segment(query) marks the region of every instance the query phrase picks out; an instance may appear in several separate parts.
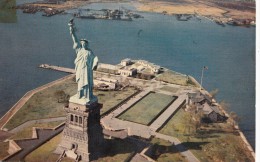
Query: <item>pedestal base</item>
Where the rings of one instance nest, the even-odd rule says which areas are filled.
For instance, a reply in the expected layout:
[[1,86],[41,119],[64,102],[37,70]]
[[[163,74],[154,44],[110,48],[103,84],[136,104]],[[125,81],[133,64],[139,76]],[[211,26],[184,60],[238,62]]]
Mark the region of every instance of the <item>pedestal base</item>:
[[100,147],[104,141],[102,132],[102,128],[100,124],[100,110],[103,106],[97,102],[93,102],[87,105],[83,105],[76,103],[70,102],[68,107],[64,108],[67,113],[66,125],[63,131],[62,135],[62,139],[58,147],[55,151],[55,153],[62,154],[65,150],[65,155],[75,160],[77,159],[81,161],[87,162],[97,157],[98,153],[96,148]]

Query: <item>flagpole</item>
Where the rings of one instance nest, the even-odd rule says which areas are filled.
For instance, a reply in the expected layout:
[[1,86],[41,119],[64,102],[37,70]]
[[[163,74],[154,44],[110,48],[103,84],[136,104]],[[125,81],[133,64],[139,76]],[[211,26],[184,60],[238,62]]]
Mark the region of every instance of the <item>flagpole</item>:
[[204,71],[204,67],[202,68],[201,81],[200,86],[200,90],[202,90],[202,84]]
[[202,90],[202,86],[203,80],[204,70],[209,68],[207,66],[203,66],[202,70],[201,79],[200,86],[200,90]]

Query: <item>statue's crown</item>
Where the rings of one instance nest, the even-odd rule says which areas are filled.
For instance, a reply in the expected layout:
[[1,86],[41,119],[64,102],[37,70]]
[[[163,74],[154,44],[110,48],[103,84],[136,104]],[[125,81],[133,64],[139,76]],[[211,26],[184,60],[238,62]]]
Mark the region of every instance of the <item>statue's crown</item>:
[[86,43],[90,42],[86,39],[80,39],[80,41],[85,41]]

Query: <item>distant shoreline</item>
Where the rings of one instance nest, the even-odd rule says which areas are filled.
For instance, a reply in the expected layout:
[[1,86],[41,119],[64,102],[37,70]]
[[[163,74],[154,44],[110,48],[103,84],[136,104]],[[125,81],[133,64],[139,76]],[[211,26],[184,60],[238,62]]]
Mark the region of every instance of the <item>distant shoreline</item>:
[[[237,26],[255,26],[255,21],[256,17],[255,12],[254,3],[249,3],[235,2],[216,2],[207,0],[199,1],[194,0],[184,1],[180,1],[176,0],[172,1],[156,1],[141,0],[137,1],[120,1],[120,3],[129,3],[135,7],[137,11],[146,12],[160,13],[170,15],[192,15],[204,17],[209,19],[215,22],[219,25],[227,24]],[[41,1],[19,5],[15,8],[22,9],[24,13],[33,13],[41,11],[50,16],[64,12],[66,10],[76,8],[94,3],[119,3],[119,1],[113,1],[115,0],[107,1],[102,0],[100,1],[93,0],[87,1],[65,1],[55,0],[52,2],[47,2]]]

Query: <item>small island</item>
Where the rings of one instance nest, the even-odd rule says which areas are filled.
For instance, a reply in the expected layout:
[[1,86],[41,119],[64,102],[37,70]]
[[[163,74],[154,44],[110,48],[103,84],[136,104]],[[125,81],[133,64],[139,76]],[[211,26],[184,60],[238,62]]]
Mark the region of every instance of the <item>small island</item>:
[[[93,93],[104,106],[100,110],[102,130],[104,137],[104,144],[100,153],[93,161],[215,161],[255,161],[254,152],[237,125],[237,117],[234,113],[229,113],[225,110],[226,105],[222,103],[218,103],[214,98],[215,92],[209,93],[191,76],[185,75],[160,66],[145,60],[133,60],[128,58],[122,60],[119,64],[115,65],[100,63],[93,72],[94,88]],[[66,113],[63,109],[68,106],[69,98],[75,94],[77,90],[77,84],[75,81],[75,71],[72,69],[44,64],[39,66],[40,68],[63,71],[71,74],[60,79],[37,88],[26,93],[0,120],[1,130],[1,151],[0,158],[4,161],[12,160],[39,161],[76,161],[71,158],[53,153],[60,143],[62,136],[62,131],[65,127]]]

